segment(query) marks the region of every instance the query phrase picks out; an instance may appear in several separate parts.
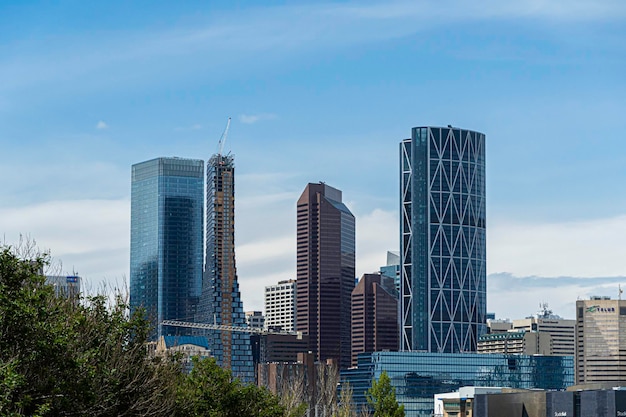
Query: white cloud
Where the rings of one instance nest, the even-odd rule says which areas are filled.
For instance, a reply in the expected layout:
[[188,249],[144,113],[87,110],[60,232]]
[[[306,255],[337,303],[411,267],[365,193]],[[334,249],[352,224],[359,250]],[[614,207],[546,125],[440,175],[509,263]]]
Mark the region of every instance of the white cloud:
[[96,129],[101,129],[99,130],[107,129],[109,127],[108,124],[101,120],[96,124]]
[[20,235],[28,236],[35,240],[40,249],[50,251],[53,258],[62,261],[66,273],[75,268],[85,279],[97,285],[104,280],[116,280],[128,275],[129,261],[129,232],[130,204],[128,200],[77,200],[73,201],[53,201],[28,206],[4,208],[0,209],[0,229],[3,233],[4,242],[14,246],[19,240]]
[[268,113],[263,113],[259,114],[253,114],[249,115],[243,114],[239,115],[239,120],[241,123],[248,124],[253,124],[259,122],[259,121],[270,120],[276,119],[278,117],[274,114]]
[[577,299],[587,299],[593,295],[607,296],[617,298],[619,284],[623,288],[626,283],[626,277],[622,276],[608,277],[585,277],[587,278],[565,276],[553,277],[527,276],[518,276],[506,273],[490,274],[487,278],[487,299],[488,311],[495,312],[497,318],[507,318],[514,319],[523,318],[532,314],[538,310],[541,303],[548,303],[551,309],[557,314],[565,318],[575,318],[575,303]]
[[586,277],[623,275],[626,271],[622,258],[626,252],[626,242],[623,235],[626,230],[626,215],[618,217],[571,222],[549,223],[518,223],[507,221],[500,222],[496,220],[491,221],[487,227],[488,235],[487,239],[488,249],[488,272],[509,272],[522,276],[560,276],[564,275]]
[[359,277],[364,274],[379,271],[380,267],[386,265],[386,259],[387,251],[399,251],[399,229],[397,213],[390,211],[385,211],[380,209],[376,209],[369,213],[361,215],[356,215],[356,230],[357,246],[356,250],[357,262],[357,276]]
[[623,257],[626,250],[626,243],[623,238],[626,227],[626,215],[617,217],[571,222],[539,223],[521,223],[493,220],[488,226],[488,310],[496,312],[499,317],[522,318],[537,310],[539,303],[547,302],[558,315],[573,319],[576,298],[584,299],[594,295],[605,295],[616,297],[619,284],[626,285]]

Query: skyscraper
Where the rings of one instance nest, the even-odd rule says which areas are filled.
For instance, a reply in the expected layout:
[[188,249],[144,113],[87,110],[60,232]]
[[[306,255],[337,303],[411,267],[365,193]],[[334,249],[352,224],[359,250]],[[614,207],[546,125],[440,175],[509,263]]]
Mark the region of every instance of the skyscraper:
[[352,292],[352,309],[351,313],[352,321],[352,339],[351,343],[352,359],[352,366],[357,366],[357,355],[364,352],[391,351],[398,351],[398,327],[397,322],[398,314],[398,296],[395,286],[394,278],[379,274],[364,274]]
[[354,287],[355,275],[355,219],[349,209],[343,204],[341,191],[322,183],[314,184],[309,182],[297,203],[297,271],[296,330],[309,335],[309,349],[320,362],[329,359],[337,360],[340,367],[350,366],[351,348],[351,293]]
[[140,307],[144,308],[155,329],[154,337],[181,332],[179,328],[163,328],[160,323],[164,320],[188,320],[192,318],[201,293],[203,248],[202,244],[203,230],[203,160],[172,158],[159,158],[132,165],[131,194],[130,302],[131,312]]
[[449,126],[448,128],[432,127],[413,127],[411,138],[403,140],[400,145],[401,221],[401,349],[406,351],[449,352],[476,352],[478,336],[485,332],[486,314],[486,246],[485,223],[485,134]]
[[626,300],[612,300],[608,297],[593,296],[590,300],[576,300],[576,331],[575,374],[576,384],[606,383],[610,386],[623,386],[626,381]]
[[[207,164],[206,205],[206,254],[202,290],[202,299],[197,318],[199,322],[241,327],[247,326],[238,284],[235,261],[235,235],[234,222],[235,208],[234,185],[234,156],[219,153],[212,156]],[[218,330],[209,332],[209,344],[212,354],[221,366],[232,370],[235,376],[247,381],[253,380],[254,374],[249,334],[240,332]]]

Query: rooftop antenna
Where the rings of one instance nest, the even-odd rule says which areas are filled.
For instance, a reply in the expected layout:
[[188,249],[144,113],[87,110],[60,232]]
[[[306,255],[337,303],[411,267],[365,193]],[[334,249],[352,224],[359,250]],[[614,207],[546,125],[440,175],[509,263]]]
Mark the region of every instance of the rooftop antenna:
[[221,155],[223,151],[224,145],[227,138],[228,133],[231,121],[231,117],[228,117],[228,120],[225,129],[222,134],[218,143],[218,154]]

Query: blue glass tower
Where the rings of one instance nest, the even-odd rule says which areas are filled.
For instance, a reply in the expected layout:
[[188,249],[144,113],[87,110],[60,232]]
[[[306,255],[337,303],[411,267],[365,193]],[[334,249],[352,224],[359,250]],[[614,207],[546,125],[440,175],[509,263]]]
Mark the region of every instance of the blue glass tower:
[[160,323],[164,320],[192,320],[201,293],[203,248],[203,213],[204,173],[202,160],[174,158],[158,158],[132,165],[131,196],[130,303],[131,312],[143,306],[155,330],[152,337],[180,333],[181,329],[164,327]]
[[[227,326],[246,327],[245,316],[238,285],[235,260],[234,225],[235,206],[234,189],[234,157],[217,153],[207,163],[206,208],[206,251],[201,302],[198,312],[197,321],[201,322]],[[235,377],[247,382],[254,382],[254,372],[249,333],[224,330],[214,330],[209,332],[209,344],[212,354],[221,366],[230,369]]]
[[401,349],[405,351],[418,351],[447,353],[476,351],[478,337],[486,331],[486,246],[485,221],[485,134],[453,127],[415,127],[410,138],[400,143],[401,223],[401,289]]
[[434,413],[434,395],[454,391],[465,386],[492,387],[505,387],[523,389],[563,390],[574,384],[574,358],[570,356],[517,355],[505,354],[402,352],[373,352],[359,354],[356,368],[341,371],[342,389],[348,383],[353,392],[353,406],[358,410],[368,406],[366,394],[374,379],[378,380],[383,372],[387,374],[395,391],[397,401],[405,407],[405,416],[410,417],[430,417],[440,415]]

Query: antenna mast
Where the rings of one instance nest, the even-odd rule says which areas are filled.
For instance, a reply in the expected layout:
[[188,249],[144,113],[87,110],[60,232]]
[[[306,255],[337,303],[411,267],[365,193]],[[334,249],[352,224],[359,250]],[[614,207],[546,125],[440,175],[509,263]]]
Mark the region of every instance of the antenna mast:
[[227,136],[229,129],[231,121],[231,117],[229,117],[224,131],[222,134],[218,143],[218,154],[221,155],[223,151],[224,145],[227,138]]

